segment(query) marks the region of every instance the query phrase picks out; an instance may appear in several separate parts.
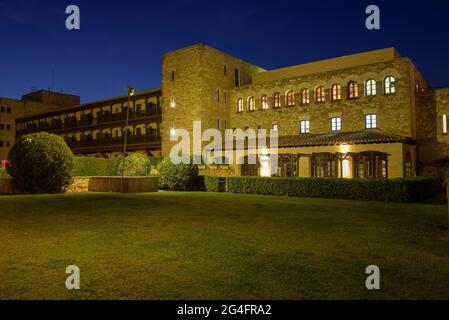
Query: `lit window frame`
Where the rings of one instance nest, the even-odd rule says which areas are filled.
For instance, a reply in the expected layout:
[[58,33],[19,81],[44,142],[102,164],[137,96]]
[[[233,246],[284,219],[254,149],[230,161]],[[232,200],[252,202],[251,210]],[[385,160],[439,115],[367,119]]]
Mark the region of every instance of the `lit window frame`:
[[368,79],[365,83],[365,96],[376,96],[377,94],[377,83],[375,79]]
[[341,99],[341,85],[339,84],[334,84],[331,89],[332,89],[332,101],[340,101]]
[[391,76],[387,76],[384,80],[384,94],[387,95],[391,95],[396,93],[396,81],[395,77]]
[[303,89],[301,92],[301,103],[304,105],[310,104],[310,91],[307,89]]
[[350,81],[348,85],[348,99],[355,99],[359,97],[359,90],[358,83],[355,81]]
[[256,107],[255,104],[255,100],[254,96],[252,96],[248,98],[248,111],[255,111]]
[[330,119],[331,125],[331,130],[332,132],[336,132],[341,131],[342,126],[342,122],[341,117],[333,117]]
[[266,95],[263,95],[261,98],[261,109],[264,110],[268,109],[268,99]]
[[275,93],[274,96],[274,107],[277,108],[281,107],[280,100],[280,95],[279,93]]
[[325,102],[325,90],[324,86],[318,86],[315,90],[315,99],[316,103],[321,103]]
[[238,113],[243,112],[243,98],[239,98],[237,102],[237,111]]
[[289,90],[289,92],[288,90],[285,97],[286,101],[286,106],[291,107],[289,106],[294,106],[295,104],[295,96],[293,90]]
[[365,114],[365,129],[373,129],[377,128],[377,116],[375,113]]
[[303,134],[310,133],[310,120],[301,120],[300,123],[300,133]]

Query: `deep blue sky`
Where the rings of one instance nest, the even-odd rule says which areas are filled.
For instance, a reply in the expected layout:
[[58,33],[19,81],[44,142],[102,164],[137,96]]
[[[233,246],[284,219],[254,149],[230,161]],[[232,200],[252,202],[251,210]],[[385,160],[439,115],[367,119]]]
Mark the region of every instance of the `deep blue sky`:
[[[332,1],[324,0],[314,1],[217,1],[211,0],[157,1],[53,0],[0,0],[0,96],[18,98],[33,88],[49,88],[51,81],[51,69],[55,69],[55,89],[80,95],[84,103],[126,93],[126,84],[131,83],[139,90],[160,87],[161,59],[164,52],[199,42],[205,43],[248,61],[269,69],[298,64],[348,54],[391,46],[396,47],[402,55],[411,57],[432,86],[449,86],[449,0],[405,1]],[[381,31],[368,31],[365,27],[365,7],[370,4],[378,4],[381,10]],[[81,12],[81,31],[70,31],[65,28],[65,7],[71,4],[79,5]]]

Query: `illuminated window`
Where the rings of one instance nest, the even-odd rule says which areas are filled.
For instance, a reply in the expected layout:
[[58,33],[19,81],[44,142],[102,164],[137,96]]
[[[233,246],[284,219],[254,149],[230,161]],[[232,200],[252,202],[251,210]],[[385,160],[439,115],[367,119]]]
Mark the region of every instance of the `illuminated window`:
[[315,101],[318,102],[324,102],[325,100],[325,90],[323,86],[320,86],[316,88],[315,93]]
[[377,126],[377,118],[376,114],[369,114],[365,115],[365,128],[367,129],[376,128]]
[[274,131],[278,131],[278,125],[277,124],[273,124],[272,126],[272,130]]
[[448,132],[448,119],[446,114],[443,114],[442,121],[443,119],[443,127],[442,125],[443,130],[443,134],[447,134]]
[[243,110],[243,100],[241,97],[239,100],[238,98],[237,107],[237,112],[242,112]]
[[373,79],[369,79],[371,80],[367,80],[365,86],[365,95],[368,96],[374,96],[377,94],[376,81]]
[[341,100],[341,86],[340,84],[336,84],[332,86],[332,100],[335,101]]
[[305,89],[301,91],[301,103],[304,104],[309,104],[310,102],[310,93],[308,89]]
[[405,177],[411,177],[413,175],[412,162],[411,153],[409,152],[407,152],[405,158]]
[[349,99],[353,99],[358,98],[359,94],[358,83],[353,81],[350,81],[348,87],[348,95]]
[[266,95],[263,95],[261,99],[261,108],[264,109],[268,109],[268,100]]
[[333,117],[335,118],[331,118],[331,131],[340,131],[341,129],[341,118],[339,117]]
[[393,76],[389,76],[385,78],[384,83],[384,89],[385,94],[394,94],[396,91],[396,86],[395,82],[396,82],[395,78]]
[[275,93],[274,98],[274,107],[280,107],[280,97],[279,93]]
[[287,106],[291,106],[295,105],[294,96],[294,92],[292,91],[288,91],[286,95],[286,104]]
[[252,96],[248,98],[248,107],[249,111],[255,111],[255,101],[254,96],[253,98]]
[[304,120],[300,122],[300,133],[309,133],[310,131],[310,121],[308,120]]

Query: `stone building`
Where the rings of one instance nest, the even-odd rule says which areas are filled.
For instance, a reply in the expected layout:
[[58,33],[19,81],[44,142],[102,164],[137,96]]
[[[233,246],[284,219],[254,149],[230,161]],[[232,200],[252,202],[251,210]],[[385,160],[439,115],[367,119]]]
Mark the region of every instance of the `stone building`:
[[[145,151],[153,155],[167,155],[177,142],[172,140],[178,129],[186,129],[193,137],[193,123],[200,120],[202,129],[216,128],[224,135],[226,129],[236,130],[257,129],[273,130],[279,136],[277,148],[267,146],[254,150],[245,149],[244,157],[256,152],[257,164],[228,164],[232,175],[258,175],[378,178],[391,178],[441,173],[449,163],[448,117],[449,113],[449,89],[431,89],[410,58],[400,56],[394,47],[273,70],[267,70],[200,43],[164,54],[162,64],[162,88],[137,94],[133,99],[132,109],[134,120],[130,136],[136,135],[140,142],[129,150]],[[106,156],[120,152],[120,136],[123,129],[123,109],[126,105],[126,96],[37,114],[21,116],[17,121],[17,135],[42,130],[51,131],[62,135],[76,153],[91,154]],[[271,167],[270,156],[278,154],[278,164],[272,173],[266,168]],[[142,119],[135,115],[152,109],[157,110]],[[77,120],[67,128],[67,118]],[[104,146],[113,137],[116,144]],[[148,133],[151,139],[141,138]],[[224,170],[216,170],[220,175]]]

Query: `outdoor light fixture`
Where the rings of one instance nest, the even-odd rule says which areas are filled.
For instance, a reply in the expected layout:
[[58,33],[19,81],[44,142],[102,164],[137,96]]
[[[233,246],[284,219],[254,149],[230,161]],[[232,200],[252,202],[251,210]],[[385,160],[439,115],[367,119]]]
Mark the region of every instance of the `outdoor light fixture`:
[[171,99],[170,103],[170,107],[173,108],[175,108],[176,104],[174,99]]
[[170,136],[174,137],[176,133],[176,130],[173,126],[170,131]]
[[123,148],[123,159],[122,166],[121,187],[121,191],[123,194],[124,189],[124,187],[125,166],[126,151],[127,145],[128,128],[129,118],[129,111],[131,107],[131,96],[133,96],[135,92],[135,90],[129,83],[128,85],[128,104],[126,110],[126,120],[122,135],[122,137],[124,133]]

